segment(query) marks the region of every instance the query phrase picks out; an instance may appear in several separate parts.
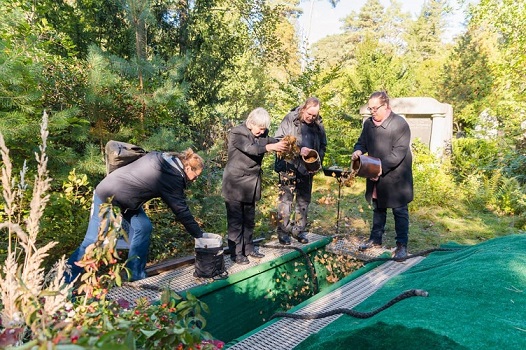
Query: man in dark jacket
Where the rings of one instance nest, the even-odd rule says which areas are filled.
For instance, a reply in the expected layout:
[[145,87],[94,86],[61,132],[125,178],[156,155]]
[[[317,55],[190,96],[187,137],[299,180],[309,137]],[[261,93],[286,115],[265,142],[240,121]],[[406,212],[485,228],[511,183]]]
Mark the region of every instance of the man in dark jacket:
[[188,183],[194,181],[201,174],[203,167],[203,159],[190,149],[180,153],[170,153],[150,152],[137,160],[112,172],[99,183],[94,192],[90,220],[85,238],[81,244],[68,260],[71,270],[69,282],[76,278],[83,270],[74,263],[81,259],[85,253],[87,247],[97,241],[100,223],[99,210],[100,205],[112,198],[112,204],[120,208],[123,222],[123,227],[127,232],[130,240],[129,259],[127,265],[131,273],[131,280],[138,280],[146,277],[145,267],[147,262],[152,226],[150,221],[142,207],[144,203],[154,198],[160,198],[170,207],[177,219],[194,238],[202,238],[203,232],[188,208],[184,191]]
[[381,91],[372,93],[368,102],[368,109],[372,116],[364,122],[362,132],[355,146],[352,156],[353,160],[366,153],[381,160],[381,170],[377,177],[366,179],[366,191],[365,196],[368,202],[373,204],[373,223],[370,234],[369,240],[360,246],[359,250],[365,250],[372,247],[381,245],[385,228],[387,208],[391,208],[394,216],[396,236],[396,248],[394,256],[395,260],[403,260],[407,255],[407,249],[409,225],[408,205],[413,199],[412,153],[410,147],[411,134],[409,126],[404,118],[392,112],[386,92]]
[[249,115],[246,121],[242,124],[233,128],[229,133],[228,148],[228,160],[223,175],[222,190],[227,212],[228,236],[228,242],[231,259],[238,264],[249,264],[247,256],[261,259],[264,255],[254,250],[253,235],[255,224],[255,202],[261,198],[261,166],[264,154],[270,151],[284,151],[286,147],[285,142],[281,142],[268,136],[268,129],[270,125],[270,116],[264,108],[256,108]]
[[[277,230],[279,242],[285,245],[291,245],[290,234],[302,244],[308,243],[305,231],[307,223],[308,206],[311,200],[312,184],[314,172],[308,170],[302,157],[307,157],[313,149],[318,153],[320,164],[323,163],[327,142],[325,130],[319,113],[320,107],[320,101],[314,97],[309,97],[303,105],[293,109],[283,119],[274,137],[281,139],[288,135],[294,136],[300,150],[299,155],[291,159],[276,157],[275,171],[279,173],[278,215],[278,226]],[[294,194],[296,202],[294,221],[291,218]]]

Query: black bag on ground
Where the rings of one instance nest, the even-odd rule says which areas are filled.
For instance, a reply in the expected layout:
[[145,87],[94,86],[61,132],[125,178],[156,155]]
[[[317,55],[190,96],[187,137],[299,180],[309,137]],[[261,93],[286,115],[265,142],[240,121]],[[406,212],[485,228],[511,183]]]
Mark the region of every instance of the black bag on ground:
[[223,247],[219,247],[217,248],[195,248],[195,270],[194,275],[195,277],[210,278],[224,278],[226,273],[224,260]]
[[142,148],[133,144],[117,141],[111,140],[106,143],[105,148],[105,155],[107,175],[115,170],[132,162],[144,156],[147,152]]
[[225,278],[229,275],[225,268],[224,255],[224,251],[222,245],[222,237],[219,235],[211,233],[204,233],[202,238],[195,239],[195,268],[194,277],[221,279]]

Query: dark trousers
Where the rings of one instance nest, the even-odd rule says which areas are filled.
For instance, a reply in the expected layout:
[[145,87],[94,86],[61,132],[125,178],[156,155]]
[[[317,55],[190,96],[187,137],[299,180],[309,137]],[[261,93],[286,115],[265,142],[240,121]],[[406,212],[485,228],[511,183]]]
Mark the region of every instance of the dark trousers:
[[[307,225],[308,207],[311,201],[312,183],[312,175],[303,176],[299,175],[293,178],[285,177],[280,172],[280,178],[278,198],[278,227],[277,232],[280,237],[285,236],[292,232],[298,234],[304,231]],[[294,197],[295,195],[295,216],[294,220],[291,219]]]
[[227,222],[228,244],[231,257],[247,255],[254,251],[253,239],[253,235],[255,224],[255,203],[232,201],[225,201],[227,213]]
[[[392,208],[392,212],[394,217],[396,237],[395,238],[396,242],[404,245],[408,244],[409,221],[408,205],[396,208]],[[377,243],[381,243],[385,228],[387,213],[387,208],[377,208],[377,200],[373,200],[373,223],[370,235],[370,239]]]

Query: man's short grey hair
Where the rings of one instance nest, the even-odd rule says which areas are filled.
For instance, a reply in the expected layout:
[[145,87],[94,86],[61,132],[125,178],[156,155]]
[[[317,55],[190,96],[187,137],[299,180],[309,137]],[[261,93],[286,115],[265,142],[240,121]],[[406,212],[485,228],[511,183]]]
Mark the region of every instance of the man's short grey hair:
[[267,129],[269,128],[271,120],[269,113],[263,108],[262,107],[258,107],[250,112],[249,116],[248,116],[246,121],[246,125],[249,129],[253,127],[264,127]]

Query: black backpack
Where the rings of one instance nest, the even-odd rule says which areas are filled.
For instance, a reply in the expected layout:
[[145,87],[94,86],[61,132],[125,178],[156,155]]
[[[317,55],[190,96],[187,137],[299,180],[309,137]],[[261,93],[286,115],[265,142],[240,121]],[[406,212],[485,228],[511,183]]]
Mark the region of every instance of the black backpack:
[[109,174],[115,170],[121,167],[131,163],[136,160],[149,153],[142,148],[133,144],[117,141],[111,140],[106,143],[105,148],[105,157],[107,174]]

